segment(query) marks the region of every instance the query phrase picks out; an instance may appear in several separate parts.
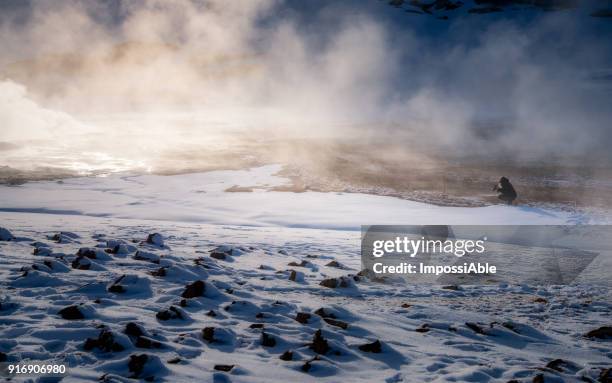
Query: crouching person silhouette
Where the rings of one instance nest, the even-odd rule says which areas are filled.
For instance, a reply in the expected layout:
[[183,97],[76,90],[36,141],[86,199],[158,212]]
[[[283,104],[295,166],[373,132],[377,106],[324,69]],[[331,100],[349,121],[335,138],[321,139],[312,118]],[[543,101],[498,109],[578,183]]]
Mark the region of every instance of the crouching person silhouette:
[[503,201],[505,201],[508,205],[512,205],[514,200],[517,198],[517,193],[507,177],[501,177],[499,183],[494,186],[493,190],[498,192],[498,198]]

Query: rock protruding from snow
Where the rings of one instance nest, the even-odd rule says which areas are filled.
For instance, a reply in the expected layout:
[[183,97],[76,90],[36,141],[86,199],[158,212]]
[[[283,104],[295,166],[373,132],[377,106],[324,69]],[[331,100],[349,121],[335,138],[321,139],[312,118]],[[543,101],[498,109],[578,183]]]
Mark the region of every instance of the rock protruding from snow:
[[269,334],[265,332],[262,332],[261,337],[261,345],[264,347],[275,347],[276,345],[276,339],[272,336]]
[[612,326],[604,326],[597,329],[592,330],[585,334],[586,337],[590,338],[607,339],[612,338]]
[[84,315],[81,311],[78,306],[74,305],[71,305],[60,310],[58,313],[63,319],[70,320],[76,320],[85,319]]
[[351,279],[347,277],[342,276],[338,278],[332,278],[324,279],[324,280],[320,282],[320,285],[325,287],[332,288],[346,288],[351,287],[352,283]]
[[162,235],[158,233],[152,233],[147,236],[146,243],[152,245],[160,247],[164,247],[164,240]]
[[382,346],[381,341],[377,340],[373,342],[361,345],[358,347],[361,351],[365,352],[374,353],[381,353],[382,351]]
[[310,313],[302,312],[298,312],[296,315],[296,316],[295,320],[303,324],[307,324],[310,318],[311,318],[311,314]]
[[2,227],[0,227],[0,241],[10,241],[14,239],[14,237],[10,231],[9,230]]
[[94,350],[92,349],[97,348],[105,352],[121,352],[126,348],[120,344],[116,342],[114,336],[111,331],[104,329],[99,334],[97,339],[93,338],[87,338],[84,344],[84,349],[87,351]]
[[184,319],[184,316],[182,312],[178,308],[174,306],[170,306],[167,310],[163,310],[157,313],[156,316],[157,320],[165,321],[173,319]]
[[133,259],[138,260],[147,261],[155,264],[159,264],[160,262],[160,256],[156,254],[140,250],[134,254]]
[[326,354],[329,350],[330,348],[327,341],[323,336],[321,331],[320,329],[315,332],[315,333],[313,337],[313,340],[309,347],[313,351],[318,354]]
[[203,296],[205,291],[205,284],[202,280],[198,280],[186,286],[184,291],[181,296],[182,297],[187,299],[192,298]]

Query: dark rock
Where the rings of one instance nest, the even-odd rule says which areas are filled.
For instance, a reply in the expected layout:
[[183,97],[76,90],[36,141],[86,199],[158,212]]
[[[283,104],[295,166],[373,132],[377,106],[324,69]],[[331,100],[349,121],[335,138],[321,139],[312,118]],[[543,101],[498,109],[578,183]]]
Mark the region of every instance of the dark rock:
[[284,352],[279,358],[284,361],[289,361],[293,360],[293,352],[289,350],[288,350]]
[[415,329],[415,331],[421,333],[425,333],[430,331],[429,324],[425,323],[426,324],[422,324],[419,328]]
[[217,315],[215,311],[214,310],[211,310],[205,314],[208,316],[211,317],[216,317]]
[[324,308],[318,308],[314,313],[319,316],[323,318],[329,318],[336,319],[336,316],[332,313],[330,313],[326,312]]
[[160,267],[160,268],[156,270],[151,272],[150,274],[153,276],[161,277],[165,277],[166,275],[166,267]]
[[157,246],[162,247],[164,246],[164,240],[161,234],[157,233],[152,233],[147,236],[146,243]]
[[205,284],[202,280],[197,280],[191,284],[187,285],[184,291],[181,296],[184,298],[192,298],[196,297],[203,296],[205,289]]
[[342,268],[342,266],[338,261],[334,260],[326,264],[325,266],[330,267],[338,268]]
[[160,342],[151,339],[143,336],[138,336],[134,345],[139,348],[145,348],[149,349],[154,348],[161,348],[162,346]]
[[303,372],[308,372],[312,367],[312,365],[310,361],[308,361],[300,367]]
[[319,354],[324,354],[328,352],[330,348],[329,347],[327,340],[322,336],[322,333],[320,329],[315,332],[312,343],[309,345],[310,349]]
[[276,339],[270,335],[264,332],[262,332],[261,341],[261,345],[264,347],[272,347],[276,346]]
[[289,266],[294,267],[306,267],[310,264],[308,263],[310,262],[303,260],[299,263],[295,262],[291,262],[287,265]]
[[133,354],[135,355],[130,355],[129,359],[128,366],[129,371],[133,373],[132,377],[137,378],[142,372],[146,363],[148,360],[148,355],[144,354],[139,355]]
[[382,343],[378,340],[375,341],[367,344],[361,345],[358,347],[361,351],[365,352],[376,353],[381,353],[382,349],[381,344]]
[[0,362],[4,362],[8,359],[7,354],[6,354],[2,352],[0,352]]
[[544,377],[544,375],[540,373],[535,376],[532,381],[534,383],[543,383],[545,382]]
[[329,324],[333,326],[338,327],[343,329],[347,329],[348,327],[348,323],[338,320],[330,318],[324,318],[324,321]]
[[77,252],[76,256],[85,257],[91,259],[96,259],[97,257],[95,249],[87,248],[80,248]]
[[250,325],[249,328],[254,329],[260,329],[264,328],[264,324],[262,323],[254,323]]
[[214,369],[220,371],[227,372],[231,371],[234,367],[234,365],[224,365],[218,364],[220,365],[214,365]]
[[403,308],[410,308],[411,306],[411,305],[407,303],[404,303],[400,306]]
[[460,290],[460,287],[457,285],[448,285],[446,286],[442,286],[442,290],[443,289],[449,290],[456,291]]
[[215,259],[221,260],[225,260],[227,258],[228,254],[219,252],[211,252],[209,256]]
[[549,302],[544,298],[540,297],[538,297],[533,300],[534,303],[541,303],[545,304]]
[[71,305],[60,310],[58,313],[63,319],[70,320],[78,320],[86,318],[76,305]]
[[303,312],[298,312],[296,315],[296,316],[295,320],[303,324],[307,324],[309,319],[311,318],[311,314]]
[[256,314],[255,317],[255,318],[260,319],[264,318],[264,313],[260,312]]
[[599,376],[598,381],[602,383],[612,383],[612,368],[605,368],[604,370],[603,368]]
[[89,260],[82,256],[78,256],[71,264],[72,268],[80,270],[89,270],[91,266],[91,264]]
[[93,348],[97,348],[105,352],[120,352],[125,349],[122,345],[114,341],[114,337],[111,331],[107,330],[102,330],[99,334],[98,339],[87,338],[84,345],[84,349],[88,351],[92,350]]
[[160,257],[156,254],[150,252],[140,251],[140,250],[136,252],[132,258],[136,260],[147,261],[155,264],[159,264],[160,262]]
[[563,372],[562,366],[566,366],[568,363],[565,361],[561,359],[556,359],[547,363],[546,367],[560,372]]
[[183,316],[180,311],[175,307],[170,305],[169,309],[160,311],[156,315],[157,319],[160,320],[164,321],[172,319],[183,319]]
[[126,291],[124,287],[122,285],[114,284],[108,288],[109,293],[110,292],[115,293],[123,293]]
[[187,300],[185,299],[181,299],[181,302],[180,300],[179,304],[181,307],[186,307],[187,305]]
[[289,278],[290,281],[296,281],[297,277],[297,272],[295,270],[291,270],[291,272]]
[[482,327],[481,327],[475,323],[471,322],[466,322],[465,325],[472,330],[477,333],[482,335],[486,335]]
[[177,357],[170,359],[167,361],[167,363],[172,364],[177,364],[181,362],[182,360],[181,358]]
[[605,339],[612,338],[612,327],[610,326],[604,326],[597,329],[593,330],[592,330],[585,334],[586,337],[593,338]]
[[124,333],[129,336],[138,337],[144,335],[144,332],[142,328],[135,323],[131,322],[129,322],[126,326],[124,330]]
[[338,280],[335,278],[328,278],[330,279],[326,279],[320,282],[320,285],[325,287],[332,288],[336,288],[338,285]]
[[213,327],[207,327],[202,330],[202,335],[204,340],[210,343],[214,342],[215,340],[214,336],[215,328]]

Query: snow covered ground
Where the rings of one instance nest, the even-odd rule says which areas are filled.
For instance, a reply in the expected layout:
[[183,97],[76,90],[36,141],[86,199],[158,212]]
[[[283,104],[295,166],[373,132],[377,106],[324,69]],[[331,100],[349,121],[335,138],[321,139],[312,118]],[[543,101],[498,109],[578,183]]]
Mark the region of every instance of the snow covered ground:
[[[235,171],[218,171],[170,176],[141,175],[133,176],[112,175],[108,177],[89,177],[66,179],[60,182],[31,182],[20,186],[0,187],[0,211],[72,214],[105,217],[163,220],[217,224],[359,230],[360,225],[389,224],[551,224],[602,223],[610,221],[610,216],[591,215],[530,207],[501,205],[473,208],[454,208],[437,206],[389,197],[355,193],[324,193],[314,192],[294,193],[270,191],[270,187],[288,184],[290,180],[274,175],[282,168],[278,165],[270,165],[252,169]],[[249,192],[225,192],[232,190],[253,190]]]
[[[328,381],[332,382],[511,381],[597,381],[611,365],[612,343],[604,326],[611,326],[612,299],[608,288],[583,285],[542,287],[522,285],[465,286],[458,289],[390,282],[380,283],[359,275],[359,224],[480,224],[557,224],[598,222],[600,218],[567,212],[516,207],[444,208],[386,197],[352,194],[267,192],[268,188],[288,181],[273,175],[279,167],[269,166],[255,169],[172,176],[112,176],[105,178],[78,178],[55,182],[36,182],[17,187],[0,187],[0,226],[9,229],[15,238],[0,243],[0,357],[9,361],[40,360],[67,363],[71,369],[64,381],[132,381],[128,378],[175,382],[245,382]],[[319,284],[330,277],[345,281],[346,287],[329,288]],[[253,188],[253,192],[224,192],[232,187]],[[154,237],[147,241],[151,233],[162,233],[163,244]]]

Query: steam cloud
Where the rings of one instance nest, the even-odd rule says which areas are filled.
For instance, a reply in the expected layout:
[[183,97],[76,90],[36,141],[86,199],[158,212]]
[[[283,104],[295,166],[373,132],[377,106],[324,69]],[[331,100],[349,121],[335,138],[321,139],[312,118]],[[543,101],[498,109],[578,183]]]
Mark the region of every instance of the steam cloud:
[[[384,13],[370,13],[356,3],[322,5],[307,23],[285,2],[270,0],[229,1],[219,0],[200,1],[174,0],[120,1],[67,0],[8,7],[0,18],[1,75],[0,92],[0,143],[29,147],[40,140],[63,145],[68,150],[117,152],[136,161],[145,160],[162,147],[208,143],[212,137],[238,131],[263,130],[279,137],[324,136],[371,142],[387,139],[410,150],[425,145],[444,153],[499,157],[508,155],[541,160],[556,154],[577,157],[598,155],[609,161],[611,111],[608,104],[610,85],[592,73],[607,72],[612,52],[607,34],[595,34],[579,19],[563,13],[544,14],[527,23],[509,20],[487,23],[473,19],[459,19],[448,26],[443,39],[424,36],[415,27],[395,25],[384,20]],[[15,165],[9,151],[0,151],[0,165]]]

